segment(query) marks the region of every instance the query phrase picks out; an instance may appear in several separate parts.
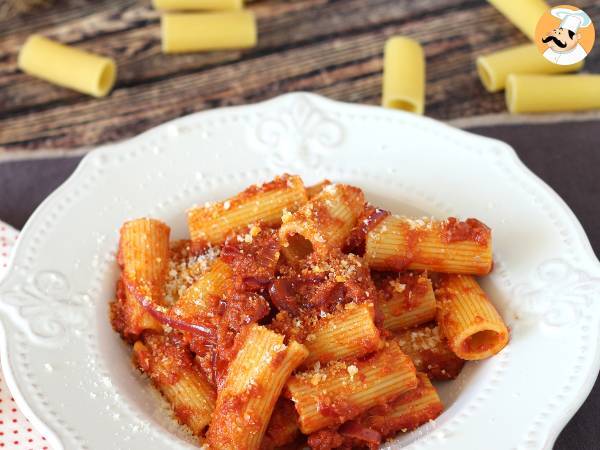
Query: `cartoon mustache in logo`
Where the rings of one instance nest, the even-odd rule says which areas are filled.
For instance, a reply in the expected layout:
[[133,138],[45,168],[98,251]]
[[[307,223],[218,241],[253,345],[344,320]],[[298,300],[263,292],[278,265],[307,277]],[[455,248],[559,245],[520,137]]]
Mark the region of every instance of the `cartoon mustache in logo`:
[[552,41],[559,47],[561,48],[565,48],[567,44],[566,43],[561,41],[557,38],[554,36],[550,35],[542,39],[542,42],[545,43]]

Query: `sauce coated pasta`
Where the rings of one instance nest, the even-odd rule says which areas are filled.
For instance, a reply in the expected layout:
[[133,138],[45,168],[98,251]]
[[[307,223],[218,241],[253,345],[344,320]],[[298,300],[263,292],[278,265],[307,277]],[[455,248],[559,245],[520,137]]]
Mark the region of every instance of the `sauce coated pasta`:
[[386,440],[436,419],[444,408],[433,382],[447,382],[459,376],[466,361],[491,357],[508,344],[509,332],[499,312],[474,277],[492,270],[492,230],[479,220],[450,218],[442,220],[401,217],[367,203],[361,188],[327,181],[307,188],[299,176],[282,175],[265,184],[252,186],[230,198],[188,210],[189,239],[173,241],[168,226],[157,219],[142,218],[126,222],[121,228],[118,258],[120,276],[110,310],[112,327],[133,347],[133,362],[169,403],[176,420],[198,438],[198,444],[211,449],[252,450],[281,448],[344,449],[376,449]]

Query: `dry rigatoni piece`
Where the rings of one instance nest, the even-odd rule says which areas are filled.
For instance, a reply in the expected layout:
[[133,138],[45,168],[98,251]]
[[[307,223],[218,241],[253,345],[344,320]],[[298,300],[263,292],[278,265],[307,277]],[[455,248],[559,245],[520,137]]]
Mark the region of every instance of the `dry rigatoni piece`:
[[489,273],[492,267],[492,248],[491,229],[476,219],[468,219],[463,222],[451,217],[442,221],[425,218],[416,220],[394,215],[385,218],[372,230],[367,235],[365,259],[371,268],[382,270],[427,270],[439,272],[483,275]]
[[441,331],[447,340],[450,347],[460,358],[467,360],[479,360],[496,354],[508,343],[509,335],[504,321],[477,282],[474,277],[465,275],[441,275],[439,280],[436,284],[435,294],[439,304],[437,319]]
[[350,303],[345,305],[342,310],[317,321],[313,328],[309,332],[304,343],[309,351],[309,357],[304,361],[304,366],[310,366],[317,362],[324,363],[335,360],[360,357],[378,349],[381,344],[380,333],[374,322],[374,304],[367,303],[361,304]]
[[162,330],[161,324],[146,311],[134,294],[135,291],[143,293],[148,302],[158,304],[162,303],[169,262],[169,238],[170,230],[168,226],[157,220],[144,218],[127,222],[121,227],[118,255],[118,262],[121,269],[121,280],[118,298],[111,306],[111,317],[114,328],[126,339],[134,339],[143,331],[147,329],[158,331]]
[[337,361],[329,364],[324,369],[318,368],[297,374],[288,381],[287,388],[299,414],[300,427],[303,433],[308,434],[321,429],[337,425],[356,417],[366,410],[379,404],[387,403],[405,392],[416,387],[417,381],[415,368],[409,357],[404,354],[396,342],[386,342],[382,349],[367,359],[351,364]]
[[178,335],[172,334],[166,336],[154,334],[145,334],[143,341],[137,341],[133,348],[133,360],[137,367],[143,372],[148,375],[152,382],[170,404],[179,422],[189,427],[193,434],[200,437],[211,420],[211,416],[215,407],[216,393],[214,388],[206,379],[200,370],[195,367],[192,355]]
[[287,399],[280,397],[276,404],[260,448],[263,450],[273,450],[284,446],[293,443],[300,433],[298,422],[298,415],[295,409],[293,402]]
[[365,413],[360,422],[366,426],[378,432],[384,437],[390,437],[394,435],[398,432],[405,432],[413,430],[433,419],[437,418],[443,410],[443,405],[434,386],[426,375],[422,373],[418,373],[418,387],[403,394],[389,404],[373,408]]
[[266,184],[252,186],[228,200],[190,209],[188,213],[188,225],[191,238],[197,244],[221,245],[229,235],[253,223],[261,223],[267,226],[274,226],[281,223],[281,217],[284,210],[294,211],[307,201],[306,193],[301,177],[295,176],[283,175]]
[[426,325],[414,329],[406,330],[396,335],[396,340],[402,349],[411,359],[415,365],[417,371],[426,373],[432,380],[447,380],[456,378],[464,365],[465,361],[461,359],[449,348],[445,338],[440,333],[438,326]]
[[243,340],[240,350],[229,366],[225,382],[218,395],[216,409],[207,435],[210,447],[225,450],[245,449],[250,450],[259,448],[277,400],[285,383],[294,369],[306,358],[308,352],[304,346],[294,341],[287,345],[283,343],[285,337],[253,323],[237,338]]
[[436,318],[437,306],[431,281],[424,273],[420,274],[412,272],[408,272],[386,280],[380,290],[378,306],[383,316],[383,327],[390,331],[396,331],[420,325]]
[[365,200],[363,192],[356,187],[340,184],[332,184],[324,187],[318,194],[295,213],[284,215],[279,234],[282,250],[288,262],[296,264],[313,252],[318,255],[325,256],[334,249],[342,248],[357,219],[364,209]]

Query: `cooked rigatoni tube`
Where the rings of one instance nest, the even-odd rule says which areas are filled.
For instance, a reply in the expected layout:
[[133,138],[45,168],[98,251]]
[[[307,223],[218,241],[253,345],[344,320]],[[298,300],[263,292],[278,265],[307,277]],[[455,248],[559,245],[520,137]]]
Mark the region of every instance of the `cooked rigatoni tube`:
[[199,10],[235,10],[242,9],[243,5],[243,0],[152,0],[152,3],[155,9],[160,10],[176,11],[178,10],[182,11]]
[[255,16],[250,11],[236,11],[234,12],[202,13],[165,13],[161,17],[162,51],[166,53],[181,53],[217,50],[249,48],[255,46],[257,41],[257,32]]
[[214,306],[212,300],[221,298],[232,284],[233,274],[231,267],[220,259],[217,259],[208,271],[201,276],[198,280],[187,289],[183,293],[173,307],[173,311],[176,316],[188,319],[193,319],[204,315],[208,310]]
[[442,221],[425,218],[416,220],[394,215],[385,218],[372,230],[367,233],[365,260],[371,268],[382,270],[430,270],[436,272],[474,274],[481,275],[489,273],[492,267],[492,247],[491,230],[481,222],[475,219],[468,219],[463,222],[451,217]]
[[507,328],[504,321],[477,282],[472,276],[462,275],[441,275],[439,282],[436,286],[435,294],[439,305],[437,320],[442,334],[447,340],[450,347],[458,357],[467,360],[480,360],[491,356],[502,350],[508,342],[509,336]]
[[162,327],[158,321],[149,314],[139,302],[132,291],[134,289],[143,289],[144,295],[148,296],[148,301],[159,305],[162,303],[169,260],[169,240],[170,230],[168,226],[157,220],[144,218],[127,222],[121,227],[118,255],[118,263],[121,268],[125,294],[111,308],[114,325],[116,319],[121,322],[120,329],[121,334],[127,338],[135,337],[146,329],[161,331]]
[[261,444],[261,450],[273,450],[284,446],[293,443],[300,433],[298,422],[298,415],[295,409],[293,402],[281,396],[277,402],[270,421]]
[[425,62],[423,50],[419,43],[406,37],[395,36],[386,41],[384,52],[382,106],[392,108],[399,109],[418,114],[423,114],[425,101]]
[[55,84],[97,97],[103,97],[107,95],[114,85],[116,78],[116,64],[112,59],[90,53],[86,51],[58,43],[39,35],[31,35],[20,50],[17,64],[22,71]]
[[282,217],[283,223],[279,232],[279,236],[283,252],[289,263],[297,263],[312,253],[326,257],[334,249],[340,249],[354,226],[358,217],[364,209],[365,202],[362,190],[352,186],[340,184],[331,184],[323,188],[320,193],[293,214],[286,214]]
[[360,304],[350,303],[345,305],[345,310],[333,314],[326,318],[320,319],[309,333],[304,344],[309,351],[309,355],[303,366],[311,366],[317,362],[322,364],[334,360],[360,357],[376,350],[381,346],[380,333],[374,322],[374,304]]
[[477,71],[481,81],[485,88],[490,92],[496,92],[505,88],[508,75],[513,74],[557,74],[577,71],[581,69],[584,63],[583,61],[570,65],[565,65],[553,64],[543,57],[535,44],[525,44],[494,52],[478,57],[476,61]]
[[487,0],[491,4],[522,32],[532,40],[534,40],[536,27],[538,22],[542,15],[548,11],[551,7],[543,0]]
[[282,215],[285,210],[294,211],[307,202],[306,190],[300,177],[286,175],[276,178],[272,181],[259,186],[254,185],[228,200],[190,209],[187,214],[189,231],[193,241],[200,244],[221,245],[230,234],[246,227],[250,224],[260,222],[267,226],[274,226],[280,224]]
[[507,79],[506,92],[506,102],[510,113],[531,113],[588,110],[600,108],[600,75],[529,75],[519,74],[521,75],[509,75]]
[[395,339],[399,344],[403,351],[410,357],[418,371],[426,373],[432,380],[448,380],[456,378],[463,368],[465,361],[459,358],[449,347],[445,339],[441,334],[439,330],[439,326],[426,325],[414,329],[406,330],[396,335]]
[[166,336],[154,334],[149,334],[144,337],[144,341],[137,341],[133,348],[133,359],[136,366],[150,378],[152,382],[169,402],[179,422],[188,426],[194,435],[201,437],[204,430],[210,422],[215,407],[216,395],[215,389],[206,379],[202,371],[195,367],[192,354],[182,343],[177,335]]
[[226,450],[246,449],[251,450],[259,448],[276,403],[285,384],[291,373],[308,355],[307,348],[293,340],[287,346],[283,342],[285,337],[253,323],[247,330],[245,336],[237,336],[244,339],[239,352],[229,366],[225,383],[218,394],[216,407],[207,436],[211,448]]
[[333,184],[328,180],[326,179],[321,182],[307,187],[306,186],[306,190],[308,198],[311,199],[313,198],[323,190],[323,188],[327,186]]
[[379,309],[383,316],[383,327],[390,331],[397,331],[419,325],[435,319],[437,310],[437,306],[431,281],[425,274],[409,272],[395,277],[387,282],[383,289],[379,290],[380,296]]
[[416,371],[412,362],[401,350],[396,342],[385,342],[384,348],[367,359],[359,361],[353,364],[336,361],[331,363],[324,368],[318,368],[292,376],[288,382],[287,387],[298,412],[301,431],[306,434],[328,427],[338,425],[359,415],[371,407],[389,402],[408,390],[414,389],[417,385]]
[[376,407],[368,411],[360,422],[370,428],[378,432],[384,437],[390,437],[401,431],[405,432],[413,430],[426,423],[437,418],[443,412],[443,405],[435,388],[427,376],[422,373],[418,373],[418,386],[414,389],[403,394],[388,405]]

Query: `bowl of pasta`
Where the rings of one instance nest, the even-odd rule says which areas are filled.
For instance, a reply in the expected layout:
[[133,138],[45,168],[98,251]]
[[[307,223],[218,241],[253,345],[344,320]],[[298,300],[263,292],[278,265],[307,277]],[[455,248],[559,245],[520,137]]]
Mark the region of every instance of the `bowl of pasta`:
[[577,219],[561,199],[521,163],[512,149],[502,142],[473,135],[420,116],[373,107],[344,104],[306,93],[293,93],[263,103],[194,114],[159,126],[131,140],[90,151],[73,175],[38,208],[21,234],[7,277],[0,282],[1,353],[6,380],[19,405],[55,449],[266,449],[428,449],[503,448],[547,449],[590,391],[599,369],[600,266]]

